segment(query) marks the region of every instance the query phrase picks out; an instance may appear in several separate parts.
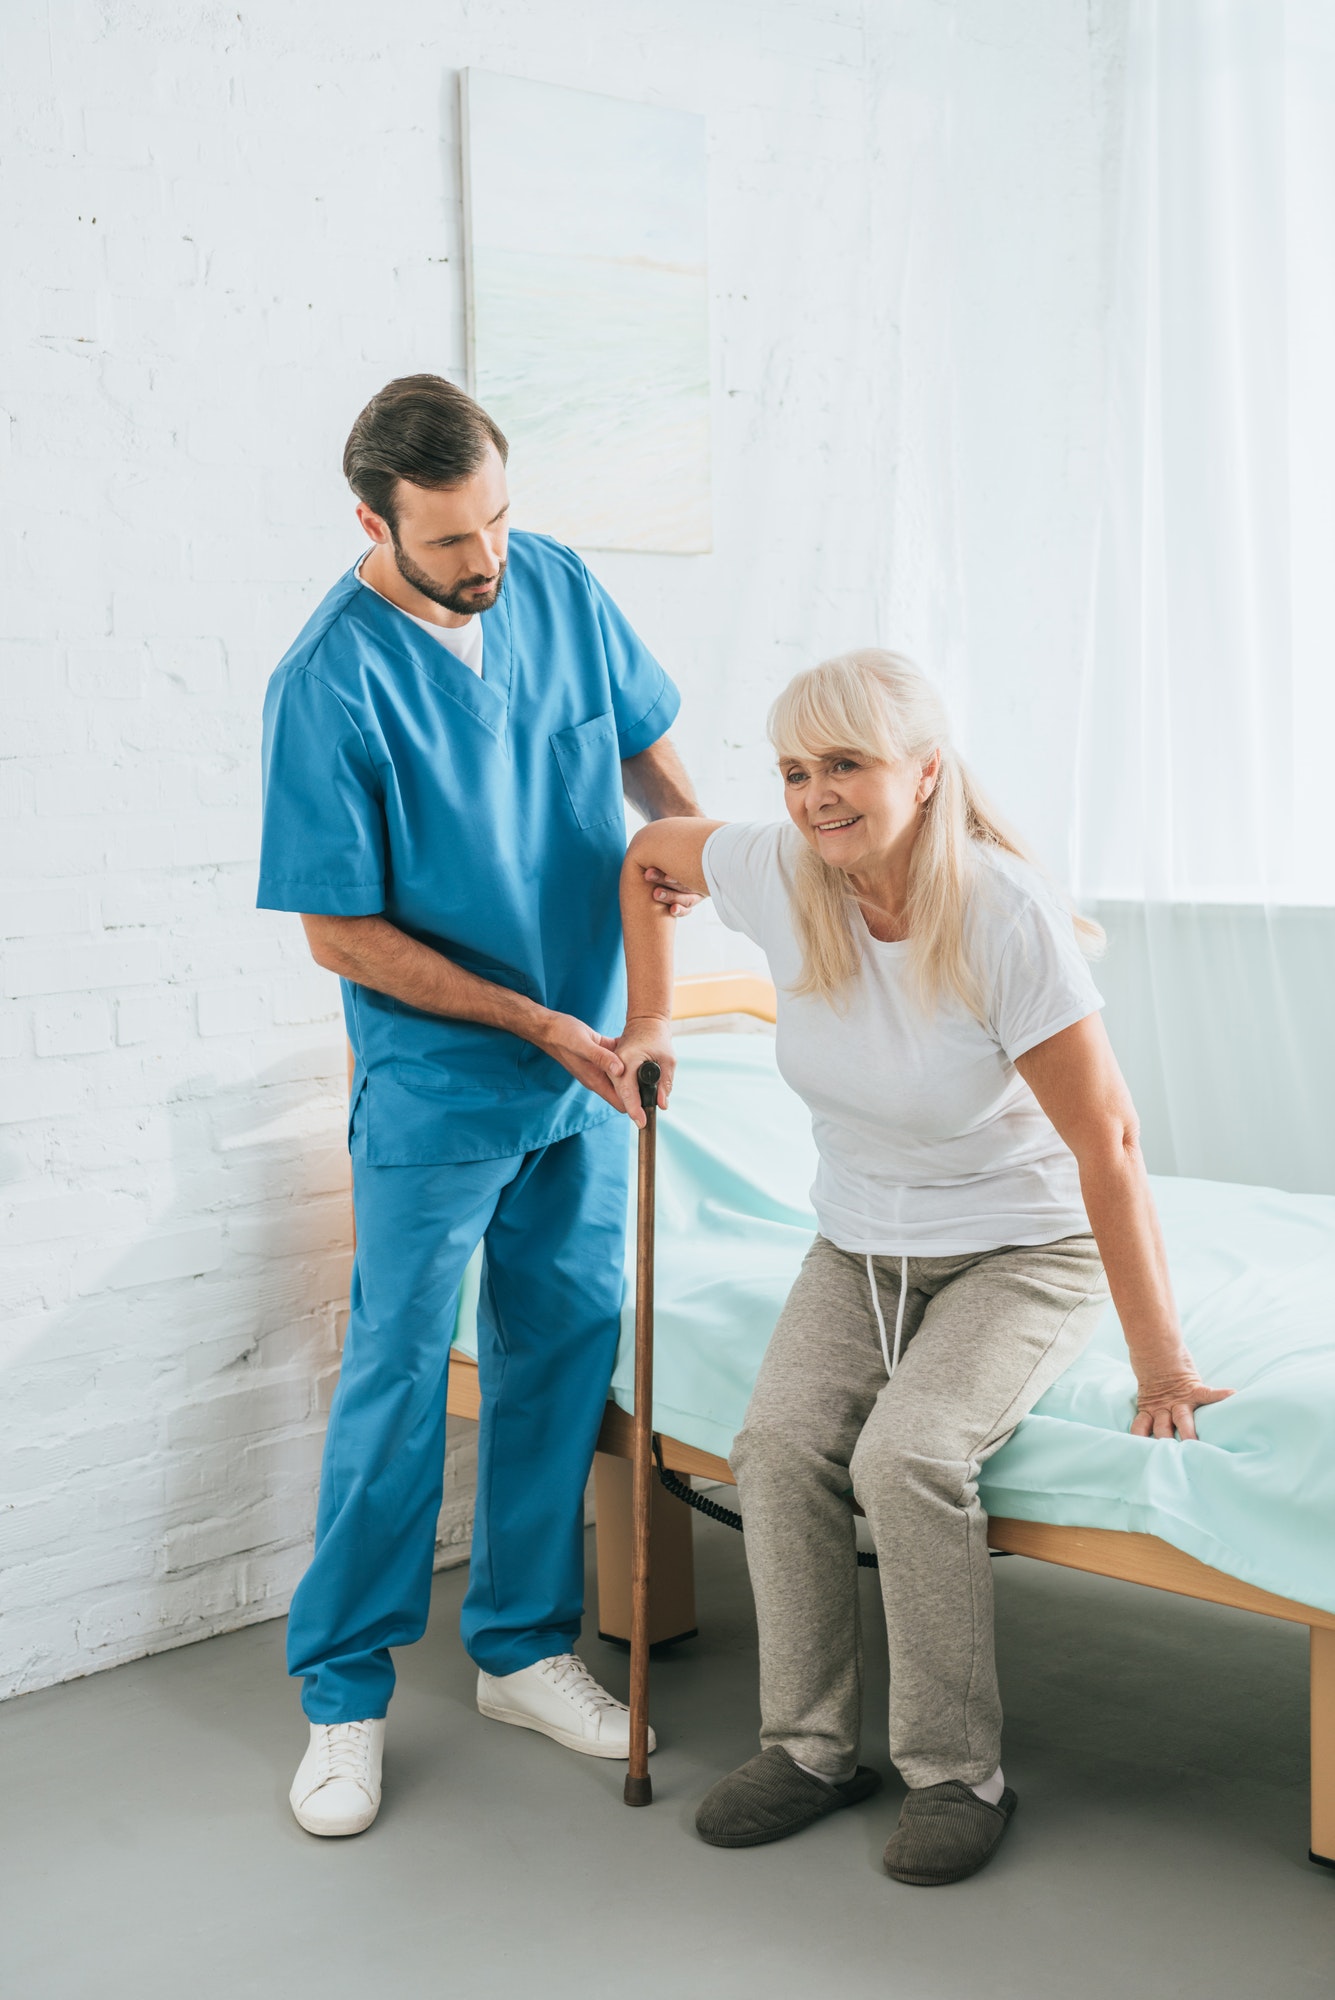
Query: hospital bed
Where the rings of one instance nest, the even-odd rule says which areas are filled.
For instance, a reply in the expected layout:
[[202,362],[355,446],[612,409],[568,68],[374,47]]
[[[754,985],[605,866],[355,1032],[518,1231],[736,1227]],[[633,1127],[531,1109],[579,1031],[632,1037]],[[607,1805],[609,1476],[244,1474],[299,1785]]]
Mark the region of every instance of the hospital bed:
[[[1233,1399],[1198,1414],[1201,1442],[1186,1448],[1129,1437],[1134,1384],[1111,1307],[1089,1348],[985,1468],[981,1484],[993,1549],[1303,1624],[1310,1632],[1312,1859],[1335,1868],[1335,1200],[1211,1182],[1156,1180],[1155,1188],[1187,1337],[1206,1378],[1236,1388]],[[684,1479],[732,1484],[726,1456],[773,1322],[815,1226],[805,1197],[814,1166],[807,1114],[777,1076],[769,1034],[734,1030],[775,1021],[773,988],[750,974],[680,980],[673,1009],[682,1026],[672,1110],[660,1119],[655,1424],[664,1466]],[[633,1303],[630,1299],[595,1467],[600,1632],[628,1636]],[[654,1509],[651,1641],[690,1636],[695,1626],[690,1510],[660,1491]],[[476,1271],[463,1289],[450,1372],[449,1411],[477,1417]]]

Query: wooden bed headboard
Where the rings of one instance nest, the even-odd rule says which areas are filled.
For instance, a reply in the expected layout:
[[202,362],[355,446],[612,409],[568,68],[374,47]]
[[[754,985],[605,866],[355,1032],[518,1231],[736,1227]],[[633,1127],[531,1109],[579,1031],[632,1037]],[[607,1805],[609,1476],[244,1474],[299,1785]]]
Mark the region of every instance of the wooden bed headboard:
[[758,974],[737,971],[717,974],[690,975],[678,979],[674,984],[673,1019],[684,1020],[739,1013],[747,1014],[772,1024],[776,1021],[776,995],[773,985]]

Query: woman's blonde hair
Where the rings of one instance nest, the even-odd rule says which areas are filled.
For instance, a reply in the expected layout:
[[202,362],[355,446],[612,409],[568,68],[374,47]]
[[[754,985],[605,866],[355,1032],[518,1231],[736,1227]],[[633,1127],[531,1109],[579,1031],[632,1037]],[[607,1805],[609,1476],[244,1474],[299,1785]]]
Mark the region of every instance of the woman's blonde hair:
[[[768,719],[769,736],[780,758],[802,760],[844,752],[870,763],[926,762],[939,750],[941,763],[934,788],[920,809],[922,819],[910,862],[907,926],[918,995],[928,1009],[950,996],[983,1021],[988,999],[967,949],[966,918],[980,847],[999,849],[1034,865],[1024,845],[994,811],[950,742],[947,710],[933,686],[907,659],[886,650],[866,648],[839,655],[796,676],[775,701]],[[804,841],[795,859],[788,886],[803,954],[802,975],[793,992],[816,995],[836,1004],[859,969],[863,950],[855,896],[847,879]],[[1101,949],[1104,935],[1097,925],[1073,913],[1073,923],[1087,952]]]

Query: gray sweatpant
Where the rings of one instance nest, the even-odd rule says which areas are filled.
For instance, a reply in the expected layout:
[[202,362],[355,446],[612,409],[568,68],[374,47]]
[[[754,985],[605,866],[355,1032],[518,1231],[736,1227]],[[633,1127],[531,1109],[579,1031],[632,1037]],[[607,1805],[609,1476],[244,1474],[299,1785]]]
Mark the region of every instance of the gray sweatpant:
[[[1085,1233],[1037,1247],[909,1259],[901,1360],[888,1380],[864,1260],[816,1237],[779,1319],[729,1461],[737,1479],[759,1626],[763,1746],[780,1745],[803,1765],[838,1778],[856,1763],[860,1724],[861,1670],[853,1496],[863,1508],[878,1550],[891,1673],[890,1750],[904,1781],[914,1789],[954,1778],[980,1784],[1000,1763],[1001,1708],[996,1679],[986,1516],[977,1495],[978,1470],[1080,1351],[1092,1333],[1107,1293],[1094,1237]],[[899,1301],[900,1258],[873,1258],[882,1312],[892,1329]]]

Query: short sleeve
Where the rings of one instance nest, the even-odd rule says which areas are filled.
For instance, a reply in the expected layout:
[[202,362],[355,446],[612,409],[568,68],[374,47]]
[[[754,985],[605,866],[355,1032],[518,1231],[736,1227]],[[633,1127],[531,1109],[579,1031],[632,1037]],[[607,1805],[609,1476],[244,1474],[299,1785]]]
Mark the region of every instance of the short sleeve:
[[737,822],[720,825],[709,835],[702,851],[702,870],[717,916],[727,928],[741,933],[768,951],[774,947],[776,928],[791,929],[787,893],[781,859],[782,824]]
[[627,759],[650,747],[669,730],[679,711],[680,697],[677,688],[640,639],[619,608],[587,569],[585,573],[600,631],[607,664],[620,759]]
[[1104,1003],[1079,946],[1070,912],[1043,896],[1031,897],[1006,934],[992,990],[989,1024],[1003,1050],[1012,1061],[1064,1029],[1102,1009]]
[[258,907],[309,913],[354,916],[376,914],[385,909],[385,834],[382,789],[359,728],[339,698],[309,671],[286,669],[272,677],[265,703],[263,739],[263,820]]

